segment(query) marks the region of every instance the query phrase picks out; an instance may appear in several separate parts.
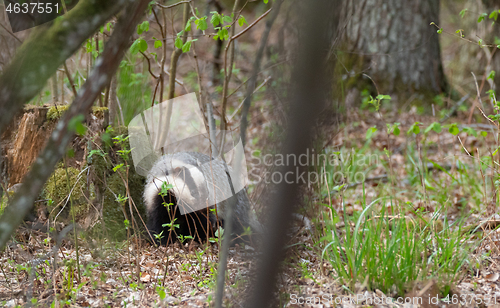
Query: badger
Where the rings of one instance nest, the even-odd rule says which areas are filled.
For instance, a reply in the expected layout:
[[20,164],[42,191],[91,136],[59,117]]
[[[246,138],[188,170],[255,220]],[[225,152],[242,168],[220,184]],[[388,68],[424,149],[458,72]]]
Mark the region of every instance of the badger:
[[234,185],[232,189],[229,181],[235,182],[235,176],[231,177],[232,169],[220,160],[201,153],[191,152],[179,152],[177,153],[163,155],[156,161],[148,174],[144,194],[144,198],[147,214],[147,227],[156,243],[167,245],[182,237],[190,236],[200,242],[214,236],[214,232],[219,226],[224,227],[225,209],[232,198],[235,202],[232,237],[239,237],[245,233],[245,239],[251,239],[246,231],[250,227],[250,235],[260,233],[262,228],[255,215],[250,212],[250,201],[244,188],[238,191],[233,196]]

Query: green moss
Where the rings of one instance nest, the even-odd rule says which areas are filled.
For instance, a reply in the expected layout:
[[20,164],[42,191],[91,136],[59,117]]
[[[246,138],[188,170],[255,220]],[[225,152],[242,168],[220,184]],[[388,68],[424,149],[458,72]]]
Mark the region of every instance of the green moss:
[[69,105],[60,105],[58,106],[53,106],[49,107],[47,114],[47,120],[51,121],[55,121],[59,119],[64,112],[69,108]]
[[[48,204],[48,209],[53,215],[57,215],[61,208],[64,207],[62,218],[67,220],[73,218],[69,209],[73,209],[76,219],[87,216],[90,206],[84,194],[87,189],[87,180],[86,173],[72,167],[64,168],[59,167],[55,169],[54,173],[50,177],[45,185],[45,189],[43,194],[45,199],[49,199],[54,202]],[[92,185],[89,190],[89,194],[88,199],[91,200],[95,197],[95,195]],[[67,199],[69,195],[71,199]]]
[[[113,143],[113,138],[119,135],[127,135],[126,127],[118,127],[112,130],[108,130],[106,140],[110,140],[110,142],[103,142],[104,156],[100,155],[93,155],[91,160],[88,161],[97,177],[104,180],[95,182],[102,194],[102,201],[103,215],[103,225],[107,233],[112,239],[119,240],[125,239],[127,234],[125,227],[124,220],[128,219],[132,224],[129,202],[122,204],[116,200],[119,194],[123,197],[127,195],[126,185],[128,185],[130,195],[140,214],[145,219],[145,208],[143,204],[142,197],[144,186],[144,177],[136,173],[130,157],[126,161],[116,153],[123,148]],[[143,227],[141,220],[134,207],[132,206],[135,221],[142,231]],[[120,164],[124,164],[124,166],[116,172],[112,168]],[[127,150],[129,146],[128,142],[124,146]],[[127,173],[126,168],[127,163],[130,165]]]
[[92,107],[92,112],[95,116],[99,118],[103,118],[105,114],[108,110],[108,107],[101,107],[96,106]]

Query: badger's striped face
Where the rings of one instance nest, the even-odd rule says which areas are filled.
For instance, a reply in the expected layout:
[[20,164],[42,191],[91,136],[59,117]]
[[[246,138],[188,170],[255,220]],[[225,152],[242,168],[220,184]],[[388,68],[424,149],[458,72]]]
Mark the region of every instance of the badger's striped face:
[[208,203],[208,194],[206,180],[203,174],[197,166],[191,165],[179,159],[172,158],[164,161],[161,167],[161,175],[150,178],[149,182],[147,183],[144,195],[146,205],[149,211],[155,206],[155,200],[161,191],[162,185],[164,182],[173,186],[168,192],[175,197],[177,206],[182,215],[202,209],[207,207]]

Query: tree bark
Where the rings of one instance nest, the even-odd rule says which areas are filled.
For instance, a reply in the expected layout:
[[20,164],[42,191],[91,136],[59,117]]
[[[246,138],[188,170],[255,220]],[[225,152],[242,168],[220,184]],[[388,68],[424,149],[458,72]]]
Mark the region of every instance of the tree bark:
[[[380,94],[398,94],[403,97],[412,93],[420,93],[430,97],[447,90],[447,84],[443,70],[437,28],[431,22],[439,24],[439,0],[421,0],[417,1],[395,0],[344,0],[342,7],[342,21],[341,25],[345,25],[345,43],[343,47],[347,47],[347,53],[339,58],[349,71],[349,77],[357,76],[358,80],[362,72],[370,76],[375,84]],[[353,82],[352,85],[356,86],[358,82]]]

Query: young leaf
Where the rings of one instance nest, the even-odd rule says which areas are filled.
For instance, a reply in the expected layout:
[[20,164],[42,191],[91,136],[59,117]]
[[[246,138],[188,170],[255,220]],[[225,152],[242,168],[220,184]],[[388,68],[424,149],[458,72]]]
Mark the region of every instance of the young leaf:
[[148,21],[144,21],[144,22],[138,25],[137,28],[137,32],[139,35],[143,33],[144,32],[150,31],[149,30],[149,23]]
[[462,10],[461,10],[459,14],[461,17],[462,18],[464,18],[465,14],[466,13],[468,9],[464,9]]
[[203,31],[207,29],[208,27],[206,20],[207,17],[205,15],[205,17],[195,20],[196,28]]
[[479,17],[477,21],[479,23],[485,19],[486,16],[487,18],[488,14],[486,13],[482,13]]
[[187,22],[184,30],[186,31],[184,32],[188,32],[191,31],[191,22],[189,19]]
[[495,75],[495,71],[493,69],[489,74],[487,78],[487,80],[494,79]]
[[139,43],[140,39],[136,39],[138,40],[135,40],[133,44],[132,44],[130,48],[130,52],[133,56],[134,55],[138,53],[140,49],[139,47]]
[[384,95],[380,94],[376,97],[377,100],[381,100],[385,99],[390,100],[391,98],[392,97],[388,95]]
[[468,134],[472,135],[477,138],[478,136],[477,131],[470,127],[465,127],[461,130],[464,132]]
[[175,47],[179,48],[177,49],[182,49],[183,45],[182,39],[179,37],[177,37],[175,41]]
[[190,51],[192,41],[190,40],[191,41],[187,41],[182,47],[182,51],[185,53]]
[[440,133],[442,129],[441,124],[437,122],[435,122],[431,124],[424,130],[425,135],[426,134],[432,130],[436,132],[436,133]]
[[496,21],[498,17],[498,11],[496,10],[494,10],[489,16],[490,19],[494,19]]
[[232,18],[230,16],[226,15],[223,17],[223,21],[226,23],[232,23]]
[[372,126],[374,127],[371,127],[367,130],[366,137],[367,140],[372,138],[372,137],[375,133],[377,130],[376,126]]
[[210,12],[213,14],[210,22],[211,22],[214,27],[218,26],[221,22],[220,14],[217,12]]
[[148,45],[146,41],[144,39],[140,38],[139,41],[139,50],[143,52],[144,52],[148,49]]
[[244,24],[248,24],[244,16],[242,15],[241,14],[238,20],[238,23],[241,28]]
[[454,123],[449,125],[449,129],[448,129],[451,134],[456,136],[457,134],[458,136],[459,130],[459,129],[456,123]]
[[407,133],[408,135],[412,133],[416,134],[416,135],[420,133],[420,129],[419,125],[421,124],[420,122],[416,122],[408,129]]
[[157,48],[162,47],[162,41],[158,40],[156,40],[154,44],[154,48]]

